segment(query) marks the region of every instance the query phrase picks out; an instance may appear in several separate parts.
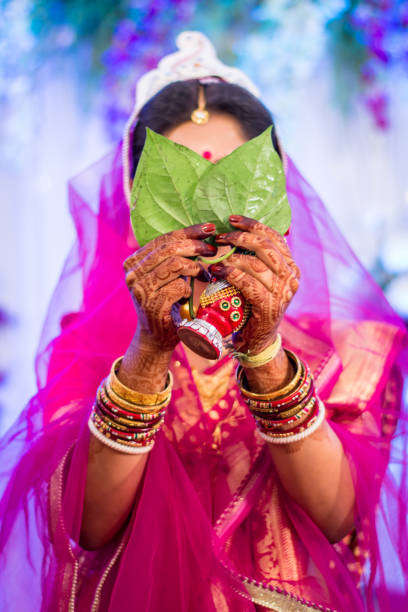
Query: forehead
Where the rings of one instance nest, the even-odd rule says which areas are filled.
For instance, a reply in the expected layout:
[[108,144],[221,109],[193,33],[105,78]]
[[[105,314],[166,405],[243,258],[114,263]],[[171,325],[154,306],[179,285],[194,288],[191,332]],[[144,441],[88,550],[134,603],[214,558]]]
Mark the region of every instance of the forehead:
[[164,136],[195,151],[197,153],[201,155],[206,151],[211,152],[211,161],[216,161],[232,152],[233,150],[248,140],[244,133],[238,120],[231,115],[222,113],[210,113],[209,122],[203,125],[198,125],[191,121],[185,122],[165,132]]

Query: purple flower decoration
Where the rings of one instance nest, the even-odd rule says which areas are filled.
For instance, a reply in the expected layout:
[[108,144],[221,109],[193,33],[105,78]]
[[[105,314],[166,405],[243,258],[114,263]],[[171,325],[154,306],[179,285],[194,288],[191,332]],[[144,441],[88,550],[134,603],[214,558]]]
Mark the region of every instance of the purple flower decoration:
[[379,129],[384,130],[388,128],[390,124],[388,115],[389,105],[389,100],[388,96],[384,93],[380,93],[367,97],[365,100],[366,105],[372,114],[376,125]]

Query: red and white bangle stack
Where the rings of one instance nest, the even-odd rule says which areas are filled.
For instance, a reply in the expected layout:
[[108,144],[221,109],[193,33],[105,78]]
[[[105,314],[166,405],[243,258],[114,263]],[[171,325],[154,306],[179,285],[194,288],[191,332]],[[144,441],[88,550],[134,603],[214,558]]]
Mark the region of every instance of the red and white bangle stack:
[[97,395],[88,423],[90,431],[104,444],[118,451],[129,454],[137,454],[149,452],[153,447],[155,438],[164,421],[167,406],[170,401],[172,389],[172,377],[169,371],[166,387],[161,393],[141,393],[133,390],[121,383],[117,377],[117,373],[122,357],[114,362],[109,377],[103,380],[98,390]]
[[294,367],[295,375],[288,385],[279,390],[264,394],[255,394],[247,388],[243,366],[239,366],[237,370],[237,382],[248,406],[255,419],[261,437],[267,441],[276,444],[286,444],[299,441],[310,435],[317,430],[324,420],[325,414],[325,408],[323,403],[316,394],[310,370],[294,353],[285,349],[287,355]]

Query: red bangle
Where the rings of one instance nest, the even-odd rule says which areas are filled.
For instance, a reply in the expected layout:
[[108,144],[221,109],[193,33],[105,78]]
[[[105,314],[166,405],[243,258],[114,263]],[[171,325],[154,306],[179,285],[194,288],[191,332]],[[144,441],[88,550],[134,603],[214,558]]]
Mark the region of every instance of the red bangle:
[[[305,406],[296,416],[286,420],[278,421],[273,421],[262,419],[255,417],[257,422],[266,430],[277,430],[281,428],[281,427],[290,423],[296,423],[305,416],[309,418],[310,413],[313,409],[315,405],[316,399],[314,395]],[[307,418],[303,422],[298,425],[303,425],[304,422],[307,422]]]
[[135,429],[135,430],[143,428],[152,428],[156,424],[161,421],[166,411],[163,411],[156,416],[154,420],[145,421],[133,419],[131,424],[127,423],[123,423],[120,419],[121,414],[116,414],[111,410],[105,406],[102,400],[97,396],[96,403],[98,408],[100,412],[115,423],[118,422],[122,426],[127,428],[130,430]]
[[147,428],[143,430],[135,431],[125,429],[121,430],[113,426],[115,424],[108,423],[99,415],[95,405],[95,409],[92,415],[92,419],[95,425],[98,425],[104,429],[112,435],[121,436],[125,439],[133,440],[146,439],[155,435],[159,428],[151,429],[153,428]]
[[272,407],[279,408],[289,408],[293,404],[297,403],[298,399],[301,394],[304,387],[309,384],[309,380],[312,381],[310,371],[308,367],[304,364],[304,374],[296,390],[294,391],[288,396],[276,399],[269,402]]
[[274,413],[278,414],[287,412],[298,405],[305,398],[303,396],[308,393],[313,386],[313,379],[308,371],[302,382],[301,386],[287,398],[279,398],[279,400],[257,400],[247,397],[246,402],[251,409],[258,408],[269,413]]
[[257,421],[261,423],[264,428],[269,429],[276,429],[283,425],[296,422],[304,416],[309,413],[312,407],[308,405],[311,401],[312,398],[310,398],[303,408],[301,408],[297,414],[293,416],[286,419],[278,420],[266,419],[258,416],[254,414]]
[[310,399],[315,393],[314,386],[311,384],[308,389],[305,389],[306,393],[298,402],[293,404],[288,410],[284,410],[277,412],[273,411],[269,411],[265,409],[261,410],[252,407],[252,405],[249,406],[252,414],[255,416],[269,420],[277,420],[275,421],[283,420],[288,418],[295,417],[302,408],[302,407],[306,405]]
[[[315,397],[314,405],[310,409],[307,419],[297,426],[292,429],[283,431],[279,433],[273,435],[280,436],[292,435],[299,433],[309,426],[310,426],[312,421],[314,422],[316,415],[316,408],[318,404]],[[266,427],[259,423],[257,419],[255,419],[258,427],[263,433],[270,433],[271,428]]]

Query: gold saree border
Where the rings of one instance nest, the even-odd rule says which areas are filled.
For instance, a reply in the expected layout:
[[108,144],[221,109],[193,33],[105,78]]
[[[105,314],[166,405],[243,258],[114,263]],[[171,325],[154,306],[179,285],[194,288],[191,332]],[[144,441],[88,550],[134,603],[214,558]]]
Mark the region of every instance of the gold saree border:
[[[74,446],[71,446],[63,457],[54,473],[52,475],[48,484],[49,504],[49,520],[51,533],[56,537],[58,529],[66,541],[68,551],[70,559],[66,561],[62,573],[63,576],[61,584],[63,596],[58,603],[58,609],[54,612],[75,612],[80,564],[74,553],[63,519],[62,508],[64,471],[68,456]],[[100,578],[96,586],[90,610],[90,612],[96,612],[99,610],[102,590],[109,575],[115,564],[122,552],[126,543],[126,531],[115,551]]]
[[266,445],[262,445],[259,449],[257,455],[251,468],[238,487],[230,502],[218,518],[214,526],[214,531],[219,538],[223,538],[224,532],[228,529],[230,518],[232,521],[232,515],[238,511],[240,507],[245,503],[246,498],[252,490],[264,476],[263,472],[257,473],[256,469],[261,462],[261,457],[266,451]]
[[74,612],[75,608],[75,601],[79,569],[79,563],[75,556],[63,521],[62,508],[63,484],[63,475],[67,459],[72,447],[71,447],[63,457],[54,473],[52,475],[49,482],[49,512],[50,530],[54,538],[59,530],[67,543],[67,548],[70,559],[65,562],[62,572],[61,588],[63,596],[58,602],[58,612]]
[[[266,586],[251,578],[235,572],[220,560],[224,569],[234,581],[234,589],[238,594],[254,603],[276,612],[310,612],[318,610],[322,612],[338,612],[334,609],[326,607],[303,599],[284,590],[270,585]],[[224,538],[233,522],[233,518],[245,505],[247,496],[263,481],[264,471],[257,472],[258,464],[262,464],[262,457],[266,447],[261,448],[251,469],[238,488],[231,501],[215,523],[214,530],[216,534],[220,539]]]
[[267,588],[246,577],[240,578],[242,584],[242,588],[236,588],[236,592],[245,598],[250,600],[254,603],[262,606],[275,612],[316,612],[316,610],[323,612],[337,612],[336,610],[318,605],[303,600],[282,590],[275,590],[274,587]]

